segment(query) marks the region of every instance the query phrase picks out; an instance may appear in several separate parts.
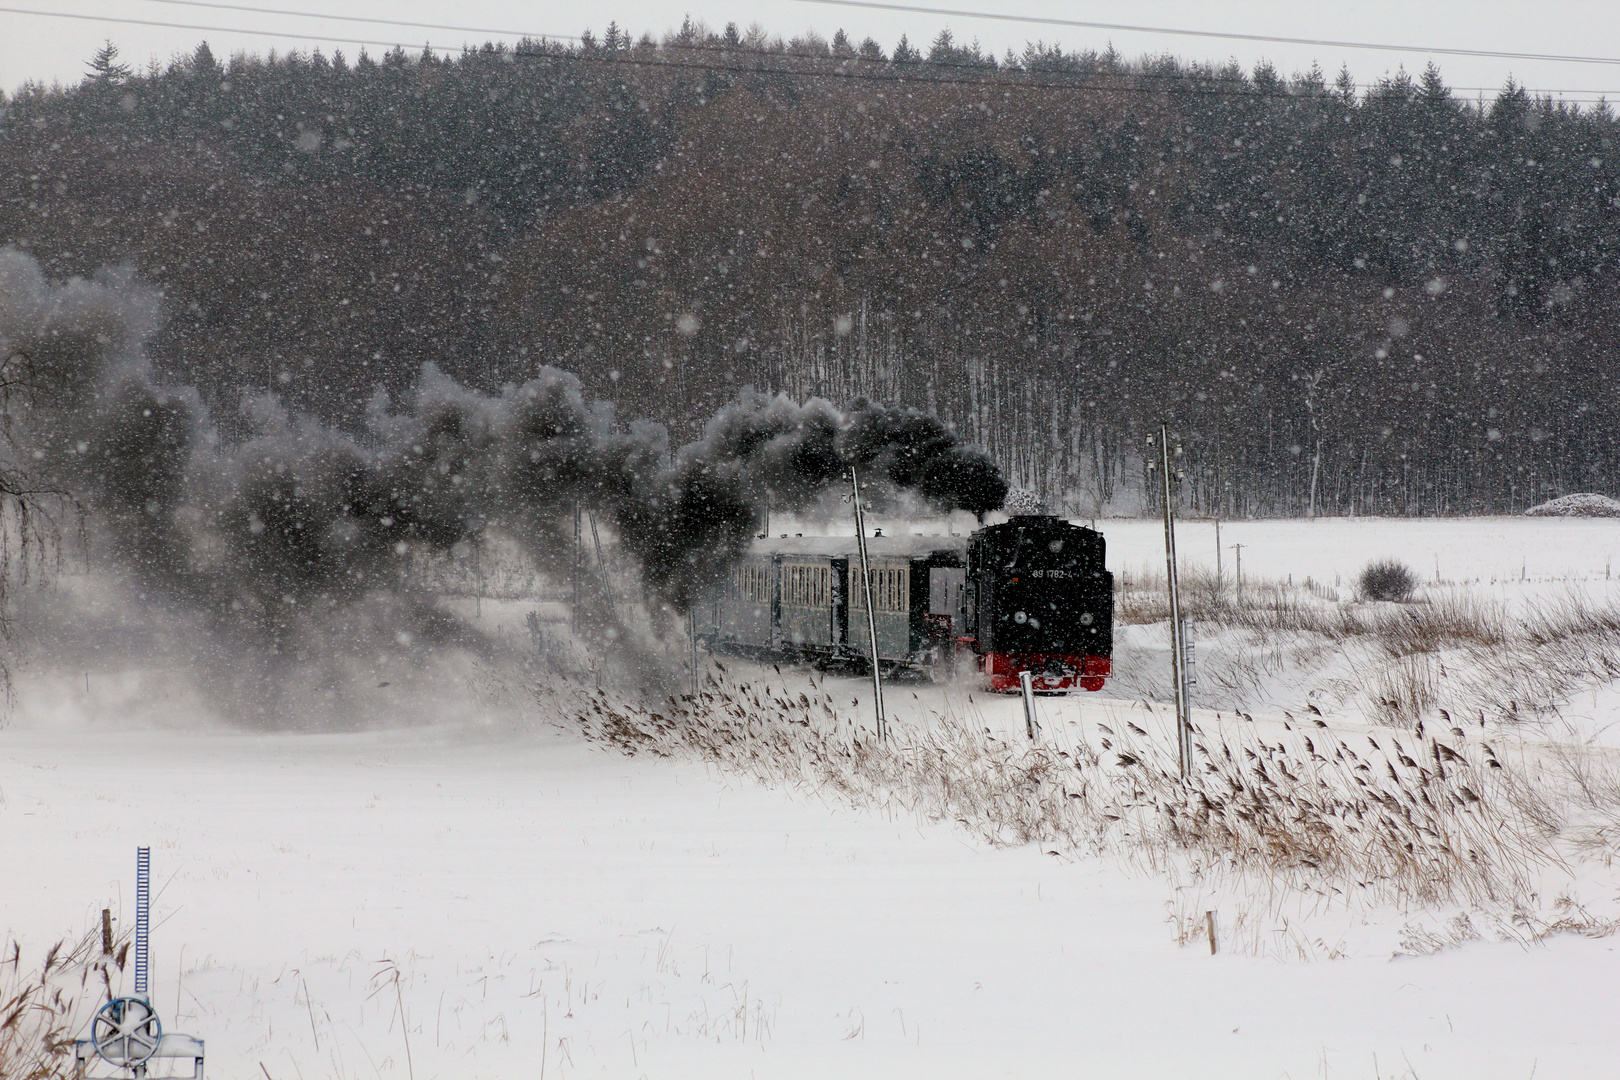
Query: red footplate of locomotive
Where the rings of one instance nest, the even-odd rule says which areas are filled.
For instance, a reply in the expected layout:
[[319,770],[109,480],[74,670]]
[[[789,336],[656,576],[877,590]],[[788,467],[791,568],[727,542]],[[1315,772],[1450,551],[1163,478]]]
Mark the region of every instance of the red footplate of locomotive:
[[1045,654],[1017,655],[992,652],[982,656],[982,672],[989,677],[991,690],[999,692],[1020,692],[1019,671],[1031,671],[1033,689],[1042,692],[1079,690],[1096,691],[1102,690],[1106,678],[1111,672],[1111,657],[1102,656]]

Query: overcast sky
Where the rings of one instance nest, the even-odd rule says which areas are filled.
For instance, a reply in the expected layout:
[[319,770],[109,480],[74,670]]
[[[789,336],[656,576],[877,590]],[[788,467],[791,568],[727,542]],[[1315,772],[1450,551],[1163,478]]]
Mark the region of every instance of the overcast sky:
[[[340,48],[351,58],[365,40],[374,52],[391,44],[452,46],[521,34],[571,36],[590,28],[599,35],[611,17],[638,36],[646,30],[661,37],[689,14],[715,28],[759,22],[769,32],[789,37],[811,30],[828,37],[841,27],[855,40],[874,36],[888,51],[902,34],[924,46],[944,27],[998,55],[1036,38],[1072,49],[1114,46],[1128,57],[1168,52],[1187,59],[1224,61],[1234,57],[1247,68],[1267,58],[1286,75],[1317,63],[1331,76],[1346,64],[1362,85],[1403,65],[1415,74],[1434,58],[1448,83],[1469,96],[1498,89],[1511,75],[1522,84],[1582,102],[1604,93],[1620,103],[1620,2],[1504,3],[1499,0],[1364,0],[1351,4],[1308,4],[1293,0],[1136,0],[1125,4],[1014,0],[894,0],[906,5],[1211,32],[1410,46],[1612,58],[1609,64],[1471,57],[1159,34],[837,6],[818,0],[711,0],[685,5],[638,0],[616,0],[610,5],[538,0],[215,0],[0,0],[0,86],[12,91],[25,82],[77,82],[94,50],[110,38],[128,63],[139,65],[189,52],[205,39],[216,54]],[[506,35],[312,18],[291,11],[512,31]],[[189,28],[140,25],[116,20],[187,24]],[[281,13],[233,10],[253,7]]]

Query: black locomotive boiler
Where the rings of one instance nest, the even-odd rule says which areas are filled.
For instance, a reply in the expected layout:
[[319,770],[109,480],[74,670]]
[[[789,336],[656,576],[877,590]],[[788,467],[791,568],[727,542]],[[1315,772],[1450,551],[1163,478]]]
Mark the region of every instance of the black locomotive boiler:
[[[886,672],[940,676],[954,669],[958,653],[968,649],[992,690],[1018,690],[1020,671],[1030,671],[1035,689],[1045,691],[1100,690],[1112,669],[1113,580],[1104,565],[1105,543],[1099,532],[1046,515],[1023,514],[964,536],[874,536],[866,542],[879,663]],[[697,636],[711,649],[760,659],[808,663],[824,668],[867,668],[871,651],[857,540],[854,536],[793,537],[758,539],[728,577],[700,601],[693,613]]]

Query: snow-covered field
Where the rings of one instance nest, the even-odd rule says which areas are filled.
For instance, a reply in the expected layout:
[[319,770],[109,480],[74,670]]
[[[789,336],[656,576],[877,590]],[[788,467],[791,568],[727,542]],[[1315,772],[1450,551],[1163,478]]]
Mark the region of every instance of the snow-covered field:
[[[1271,911],[1293,921],[1289,942],[1236,942],[1212,958],[1206,939],[1176,940],[1188,912],[1210,905],[1224,933],[1253,895],[1198,889],[1129,858],[1077,857],[1041,845],[989,848],[969,829],[807,793],[769,789],[688,760],[624,755],[594,745],[522,693],[453,666],[415,695],[408,724],[336,733],[241,731],[210,722],[178,672],[62,671],[40,658],[18,676],[19,699],[0,741],[0,932],[37,959],[54,940],[83,933],[107,906],[128,926],[135,845],[154,848],[153,1000],[169,1027],[207,1038],[211,1077],[985,1077],[1607,1077],[1620,1057],[1620,965],[1613,937],[1555,934],[1532,941],[1485,938],[1415,956],[1453,914],[1271,897]],[[1244,575],[1346,583],[1368,559],[1395,554],[1428,578],[1525,603],[1573,588],[1602,598],[1620,524],[1597,520],[1238,522],[1222,526],[1222,544],[1243,543]],[[1020,703],[955,687],[895,687],[889,696],[901,731],[946,712],[1021,739]],[[1045,737],[1131,718],[1162,738],[1164,714],[1107,694],[1040,701]],[[1115,571],[1151,573],[1163,535],[1152,521],[1103,522]],[[1613,687],[1596,681],[1568,704],[1570,745],[1582,744],[1620,715]],[[1120,685],[1148,685],[1161,658],[1150,625],[1123,634]],[[1604,871],[1546,881],[1606,915],[1620,898]],[[1286,667],[1265,684],[1275,715],[1250,707],[1257,724],[1278,726],[1293,701]],[[486,602],[481,619],[516,640],[530,604]],[[1183,556],[1214,563],[1214,526],[1191,522],[1180,533]],[[869,690],[856,680],[831,680],[832,697],[864,723]],[[1545,746],[1552,728],[1519,734],[1491,728],[1502,752]],[[1350,707],[1326,717],[1341,732],[1370,721]],[[754,675],[797,690],[805,677],[766,670]],[[1199,720],[1212,729],[1237,719],[1210,711]]]

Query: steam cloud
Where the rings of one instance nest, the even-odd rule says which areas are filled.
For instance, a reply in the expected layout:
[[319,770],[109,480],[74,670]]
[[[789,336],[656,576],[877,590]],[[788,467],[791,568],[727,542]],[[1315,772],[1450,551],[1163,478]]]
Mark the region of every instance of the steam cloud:
[[[982,513],[1001,506],[1008,488],[995,466],[930,415],[858,401],[845,412],[818,398],[802,405],[749,392],[710,419],[700,440],[671,451],[665,428],[649,423],[619,424],[608,403],[586,401],[577,377],[551,367],[494,397],[462,387],[429,364],[407,409],[395,411],[380,390],[360,431],[350,433],[289,410],[271,394],[243,399],[252,435],[237,445],[221,446],[197,391],[163,383],[144,354],[143,345],[160,322],[160,297],[123,271],[52,284],[30,256],[0,250],[0,361],[34,389],[27,420],[17,434],[13,471],[66,489],[105,523],[116,559],[158,597],[209,613],[212,630],[248,635],[279,649],[300,619],[403,619],[396,587],[401,557],[414,548],[446,550],[496,530],[517,539],[540,569],[558,571],[571,562],[572,510],[576,502],[610,520],[653,594],[680,611],[743,553],[765,507],[805,507],[855,466],[875,479],[915,491],[942,508]],[[411,619],[432,623],[418,604]]]

